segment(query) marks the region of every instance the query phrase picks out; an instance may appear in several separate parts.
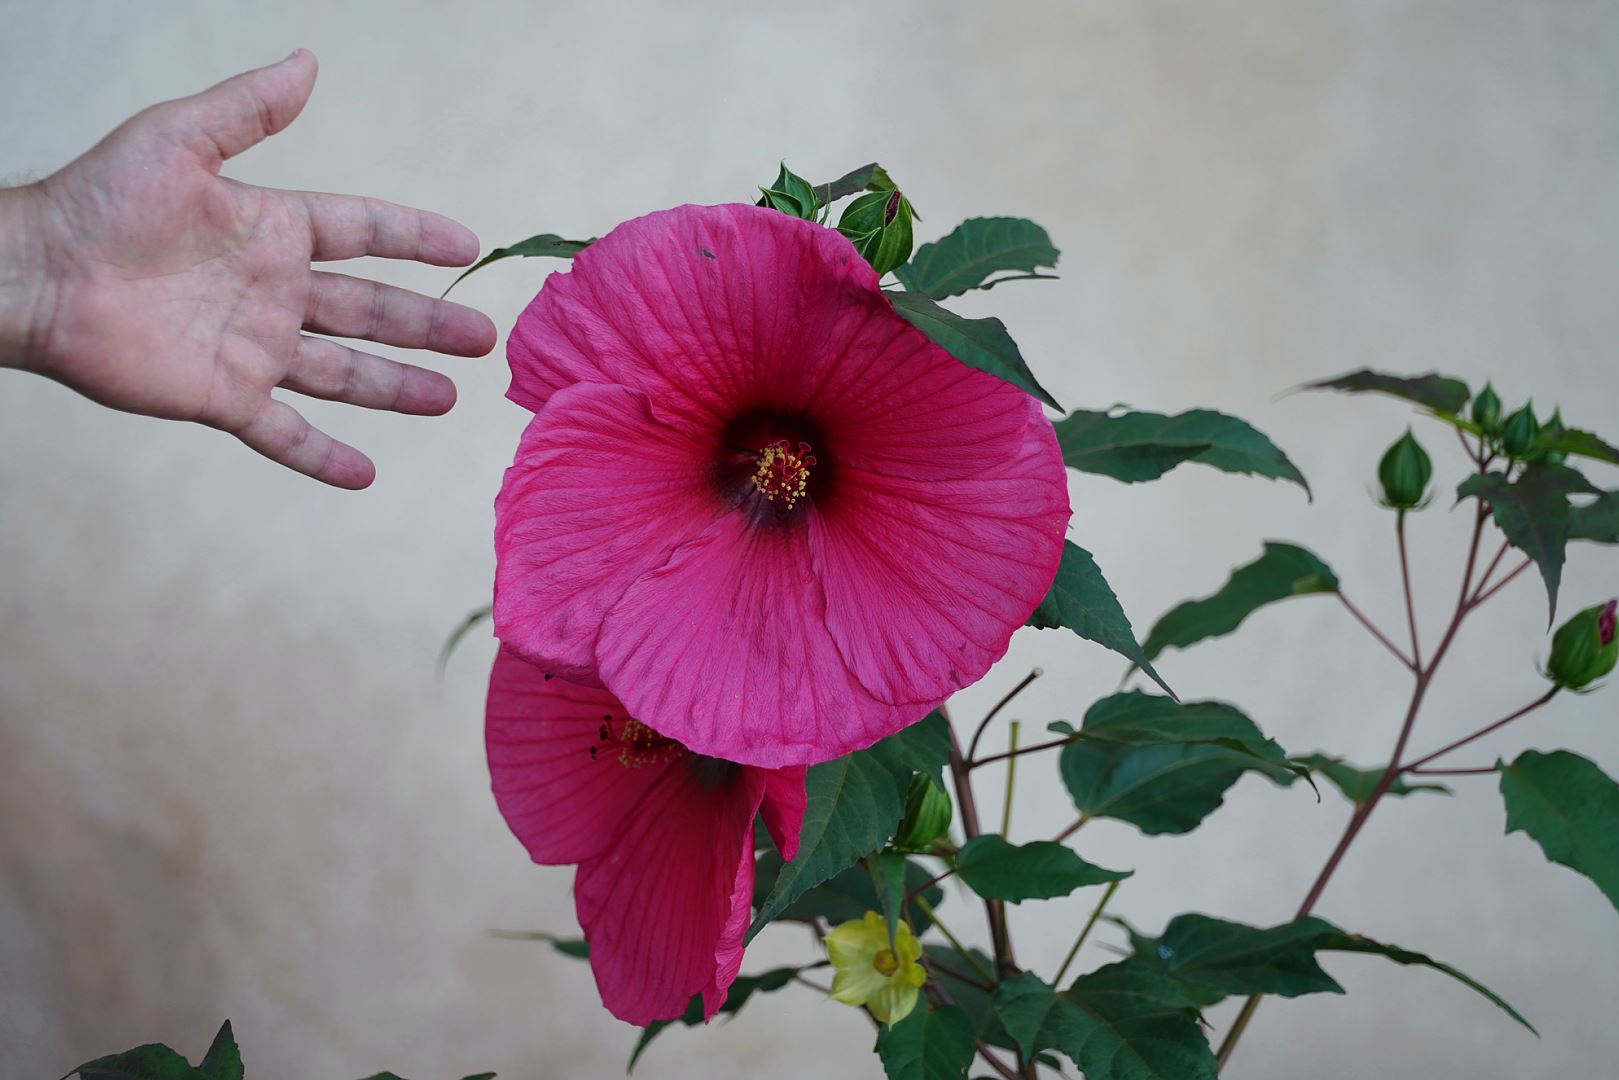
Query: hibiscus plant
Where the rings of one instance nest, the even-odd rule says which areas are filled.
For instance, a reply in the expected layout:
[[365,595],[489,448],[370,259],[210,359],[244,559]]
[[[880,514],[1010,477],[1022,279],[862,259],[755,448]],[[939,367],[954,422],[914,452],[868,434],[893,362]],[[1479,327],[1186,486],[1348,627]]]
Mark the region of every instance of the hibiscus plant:
[[[512,400],[532,414],[497,497],[495,601],[469,616],[445,649],[486,618],[500,643],[489,686],[485,731],[495,800],[535,862],[572,866],[581,939],[527,933],[589,963],[605,1008],[636,1028],[631,1067],[662,1029],[737,1013],[752,996],[805,986],[868,1013],[882,1070],[904,1080],[1082,1074],[1090,1080],[1207,1080],[1228,1060],[1262,998],[1340,991],[1321,954],[1356,951],[1442,972],[1533,1030],[1499,995],[1439,960],[1329,924],[1312,911],[1368,819],[1386,801],[1495,777],[1507,823],[1619,903],[1619,785],[1573,751],[1529,751],[1484,765],[1455,753],[1569,692],[1586,693],[1615,666],[1615,601],[1587,605],[1550,636],[1543,694],[1446,745],[1428,749],[1417,723],[1461,626],[1531,566],[1540,573],[1553,625],[1568,542],[1619,543],[1619,491],[1599,489],[1579,469],[1619,463],[1619,450],[1595,435],[1447,376],[1354,371],[1307,388],[1394,396],[1463,444],[1470,465],[1453,498],[1472,524],[1445,630],[1430,647],[1420,638],[1405,536],[1410,515],[1451,498],[1414,430],[1391,445],[1375,474],[1396,535],[1407,625],[1388,633],[1359,610],[1325,560],[1299,545],[1273,540],[1210,594],[1171,608],[1140,638],[1069,520],[1068,469],[1136,484],[1189,464],[1308,487],[1288,455],[1245,421],[1203,408],[1178,414],[1064,408],[1042,388],[1000,320],[960,316],[943,302],[1009,281],[1050,276],[1059,254],[1042,228],[1021,218],[975,218],[913,251],[914,207],[875,164],[819,187],[783,168],[754,203],[660,210],[583,241],[544,233],[487,256],[564,258],[508,335]],[[1285,750],[1236,706],[1169,685],[1153,665],[1165,651],[1232,633],[1260,607],[1305,596],[1333,598],[1386,649],[1412,686],[1385,762],[1364,768],[1327,751]],[[1128,871],[1091,864],[1074,845],[1086,822],[1108,817],[1154,837],[1194,831],[1248,772],[1279,786],[1333,788],[1350,804],[1344,831],[1288,923],[1267,927],[1191,912],[1148,934],[1109,910]],[[1121,655],[1136,681],[1035,738],[986,747],[991,721],[1041,673],[1027,675],[972,724],[951,717],[950,696],[987,675],[1023,626],[1062,631]],[[1018,841],[981,812],[973,782],[983,768],[1016,770],[1024,758],[1054,760],[1076,816]],[[1081,891],[1097,894],[1062,958],[1020,955],[1008,906]],[[743,973],[747,943],[778,921],[808,925],[819,948],[793,966]],[[1088,972],[1075,968],[1081,945],[1104,928],[1119,935],[1122,957]],[[1213,1042],[1202,1011],[1231,996],[1247,1001]],[[982,910],[941,912],[952,878]],[[981,917],[988,948],[969,947],[953,929]]]

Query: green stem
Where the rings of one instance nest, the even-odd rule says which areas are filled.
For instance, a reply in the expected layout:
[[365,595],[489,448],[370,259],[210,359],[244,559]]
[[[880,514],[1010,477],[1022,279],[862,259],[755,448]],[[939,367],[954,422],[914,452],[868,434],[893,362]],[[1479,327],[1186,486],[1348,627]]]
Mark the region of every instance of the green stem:
[[915,903],[947,940],[956,951],[987,983],[993,985],[996,981],[995,976],[985,968],[981,963],[961,942],[939,918],[934,910],[923,897],[917,897]]
[[1059,987],[1066,973],[1089,934],[1098,921],[1107,905],[1120,885],[1120,881],[1114,881],[1109,883],[1105,891],[1064,960],[1053,980],[1053,985]]
[[1003,838],[1008,836],[1012,810],[1017,758],[1018,741],[1020,732],[1020,721],[1012,721],[1010,725],[1009,746],[1007,754],[1007,769],[1003,805],[1003,813],[1000,832]]

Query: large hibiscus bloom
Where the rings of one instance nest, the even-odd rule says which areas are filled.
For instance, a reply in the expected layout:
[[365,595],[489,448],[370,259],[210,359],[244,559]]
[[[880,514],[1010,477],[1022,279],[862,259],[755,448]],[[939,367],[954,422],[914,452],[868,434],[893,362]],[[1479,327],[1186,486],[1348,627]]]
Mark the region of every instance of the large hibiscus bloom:
[[603,1002],[614,1015],[637,1026],[682,1015],[694,994],[703,995],[705,1019],[719,1008],[740,967],[754,884],[754,817],[760,813],[784,859],[796,852],[805,799],[802,767],[766,770],[699,756],[641,724],[608,692],[550,677],[502,649],[491,674],[486,720],[486,744],[497,805],[536,863],[577,865],[575,904]]
[[495,634],[510,648],[550,673],[605,686],[650,727],[702,754],[769,767],[824,760],[868,745],[910,723],[988,670],[1044,595],[1056,571],[1069,510],[1063,466],[1052,426],[1029,395],[956,360],[898,315],[849,241],[833,230],[762,207],[681,207],[626,222],[579,254],[570,272],[553,274],[510,334],[511,399],[535,412],[497,499]]

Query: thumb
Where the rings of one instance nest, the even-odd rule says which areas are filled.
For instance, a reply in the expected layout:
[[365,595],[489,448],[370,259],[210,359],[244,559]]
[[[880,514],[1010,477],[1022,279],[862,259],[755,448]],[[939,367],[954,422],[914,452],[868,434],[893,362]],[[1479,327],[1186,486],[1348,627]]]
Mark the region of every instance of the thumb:
[[236,75],[198,94],[171,104],[172,116],[205,137],[215,150],[220,163],[286,128],[301,112],[314,86],[319,66],[313,52],[300,48],[281,62]]

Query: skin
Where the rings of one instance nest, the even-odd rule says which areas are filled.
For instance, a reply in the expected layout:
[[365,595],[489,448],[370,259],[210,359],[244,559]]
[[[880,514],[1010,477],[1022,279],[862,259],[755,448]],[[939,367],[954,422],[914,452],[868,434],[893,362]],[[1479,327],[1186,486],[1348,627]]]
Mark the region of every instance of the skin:
[[83,156],[35,185],[0,191],[0,364],[43,374],[112,409],[214,426],[289,468],[339,488],[369,486],[376,472],[368,457],[311,426],[293,406],[270,395],[277,388],[328,400],[416,415],[442,415],[456,402],[454,384],[442,374],[352,349],[319,334],[465,357],[485,356],[497,342],[493,322],[472,309],[384,284],[313,268],[311,264],[370,255],[449,267],[469,265],[479,253],[475,234],[446,217],[369,198],[262,188],[220,176],[224,162],[291,124],[307,102],[318,72],[314,54],[301,49],[280,63],[236,76],[192,97],[152,106],[124,123]]

